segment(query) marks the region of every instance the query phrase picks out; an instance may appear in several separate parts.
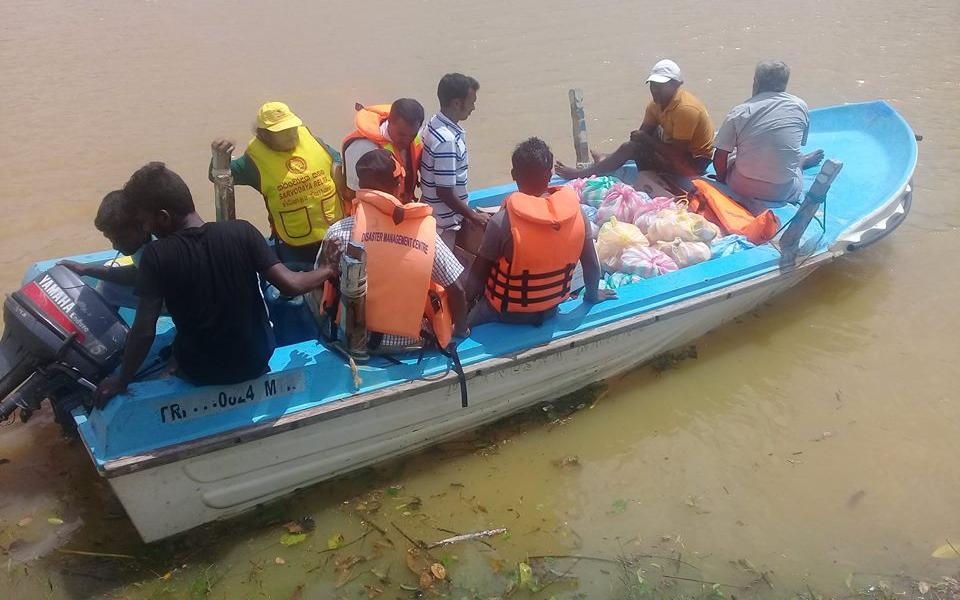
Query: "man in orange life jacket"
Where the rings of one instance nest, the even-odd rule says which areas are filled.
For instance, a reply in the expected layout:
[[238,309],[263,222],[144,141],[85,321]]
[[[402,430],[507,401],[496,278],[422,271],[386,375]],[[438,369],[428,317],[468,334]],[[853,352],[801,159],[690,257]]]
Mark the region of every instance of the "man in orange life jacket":
[[467,289],[468,300],[479,299],[467,318],[470,326],[494,320],[511,323],[539,324],[556,314],[557,306],[569,296],[572,277],[578,260],[582,266],[585,285],[583,302],[591,304],[617,297],[613,290],[599,290],[600,268],[587,221],[583,218],[576,192],[570,187],[549,187],[554,159],[548,146],[539,138],[530,138],[517,146],[513,153],[511,174],[519,190],[507,197],[502,210],[492,217],[486,229],[475,261],[472,266]]
[[[235,185],[249,185],[260,192],[267,208],[277,253],[281,261],[299,268],[311,265],[327,228],[343,217],[342,192],[342,166],[339,153],[312,134],[299,118],[283,102],[266,102],[258,111],[255,136],[250,141],[243,155],[231,161],[230,168]],[[235,146],[231,140],[217,139],[212,142],[213,151],[231,152]],[[212,161],[209,176],[213,182]]]
[[370,151],[380,148],[387,150],[403,168],[400,191],[396,196],[403,202],[414,201],[418,178],[422,148],[419,132],[424,120],[424,107],[416,100],[402,97],[389,106],[385,105],[365,106],[356,104],[355,130],[343,140],[343,151],[347,191],[345,196],[349,201],[360,187],[357,170],[357,164],[360,158]]
[[437,331],[439,324],[430,318],[429,323],[442,347],[448,345],[451,337],[466,337],[466,303],[462,286],[459,282],[463,267],[441,239],[429,205],[415,202],[402,204],[396,197],[401,184],[403,170],[386,149],[376,149],[363,155],[357,162],[358,187],[354,214],[333,225],[327,232],[321,256],[334,255],[325,248],[328,242],[336,240],[344,249],[351,240],[363,242],[367,255],[366,323],[371,334],[370,349],[399,349],[419,345],[425,317],[430,292],[442,288],[446,294],[446,331]]

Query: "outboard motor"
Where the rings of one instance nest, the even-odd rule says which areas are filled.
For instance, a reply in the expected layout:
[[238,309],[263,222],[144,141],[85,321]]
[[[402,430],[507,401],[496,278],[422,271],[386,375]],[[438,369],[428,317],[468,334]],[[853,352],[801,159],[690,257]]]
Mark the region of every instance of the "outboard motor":
[[116,311],[93,287],[88,285],[75,273],[63,266],[56,266],[41,274],[5,299],[3,310],[4,330],[0,343],[0,421],[6,420],[18,407],[23,422],[39,407],[44,398],[51,398],[56,419],[66,431],[72,430],[74,424],[69,412],[78,405],[90,406],[95,385],[119,365],[129,329]]

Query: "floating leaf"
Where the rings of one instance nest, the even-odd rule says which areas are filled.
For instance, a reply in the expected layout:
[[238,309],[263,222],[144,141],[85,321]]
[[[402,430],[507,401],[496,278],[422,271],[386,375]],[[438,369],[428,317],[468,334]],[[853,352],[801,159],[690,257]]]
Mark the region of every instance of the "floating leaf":
[[393,497],[398,497],[402,490],[402,486],[395,485],[387,488],[386,492],[388,496]]
[[953,559],[960,558],[960,546],[953,544],[948,541],[948,543],[938,547],[932,552],[931,556],[935,558],[946,559]]
[[51,517],[47,519],[47,522],[52,525],[53,525],[57,526],[65,524],[63,520],[57,517]]
[[439,580],[445,579],[447,575],[446,569],[444,565],[439,563],[435,563],[430,566],[430,571],[434,577],[435,577]]
[[334,550],[339,548],[343,546],[344,542],[344,536],[340,533],[336,533],[327,540],[327,548],[330,550]]
[[612,508],[613,512],[618,513],[622,513],[626,510],[627,506],[627,502],[622,499],[617,499],[612,504]]
[[401,590],[406,591],[414,592],[419,591],[417,587],[404,584],[400,584],[399,586]]
[[529,564],[522,562],[518,563],[518,582],[520,586],[526,586],[531,592],[539,592],[539,586],[534,577],[532,569]]
[[278,556],[278,557],[275,558],[274,563],[278,565],[285,565],[286,563],[286,561],[282,558]]
[[307,535],[303,533],[284,533],[280,538],[281,545],[286,546],[290,546],[298,544],[302,542],[306,539]]

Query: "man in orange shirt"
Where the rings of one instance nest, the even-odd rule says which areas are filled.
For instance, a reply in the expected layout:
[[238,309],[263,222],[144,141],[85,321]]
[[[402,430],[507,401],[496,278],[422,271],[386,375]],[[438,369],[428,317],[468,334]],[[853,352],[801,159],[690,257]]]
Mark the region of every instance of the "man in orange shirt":
[[616,170],[629,160],[634,160],[640,170],[652,170],[690,177],[703,174],[712,161],[714,128],[706,108],[693,94],[682,88],[683,77],[677,64],[671,60],[661,60],[653,67],[647,80],[653,100],[647,106],[643,122],[638,130],[631,132],[630,139],[610,155],[604,156],[594,153],[594,163],[580,169],[569,167],[557,161],[556,174],[566,179],[606,174]]

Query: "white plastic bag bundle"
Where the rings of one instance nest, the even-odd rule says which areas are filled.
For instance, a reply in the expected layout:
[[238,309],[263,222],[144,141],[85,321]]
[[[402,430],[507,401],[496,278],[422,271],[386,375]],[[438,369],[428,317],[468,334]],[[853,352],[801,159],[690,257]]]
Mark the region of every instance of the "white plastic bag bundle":
[[672,242],[676,238],[691,242],[709,242],[720,235],[720,231],[718,227],[697,214],[688,212],[682,208],[662,210],[657,213],[657,217],[647,228],[646,235],[651,242],[658,241]]
[[613,216],[609,221],[602,225],[598,234],[596,246],[598,257],[602,265],[609,271],[619,271],[621,264],[621,255],[627,248],[648,246],[649,242],[636,226],[630,223],[621,223]]
[[621,271],[628,273],[633,273],[645,278],[651,278],[669,272],[676,271],[678,267],[677,263],[670,257],[656,248],[641,246],[635,246],[624,250],[621,256]]
[[680,268],[682,268],[711,259],[711,249],[706,243],[700,242],[690,242],[677,238],[672,242],[668,242],[660,241],[656,243],[656,248],[672,258]]

